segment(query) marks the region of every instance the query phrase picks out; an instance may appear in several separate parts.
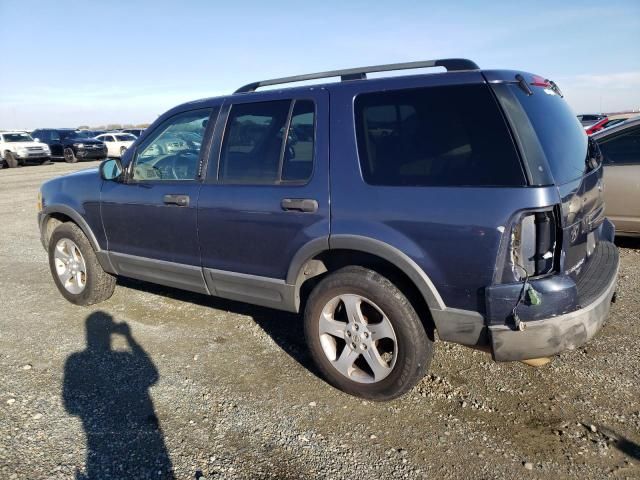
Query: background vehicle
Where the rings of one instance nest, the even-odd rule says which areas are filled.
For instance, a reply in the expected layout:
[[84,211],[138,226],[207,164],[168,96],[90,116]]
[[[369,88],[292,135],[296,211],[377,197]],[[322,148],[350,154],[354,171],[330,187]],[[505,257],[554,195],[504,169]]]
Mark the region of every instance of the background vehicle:
[[37,140],[47,144],[51,151],[52,158],[63,159],[68,163],[74,163],[80,160],[88,159],[101,160],[107,158],[107,148],[104,143],[92,138],[90,133],[86,131],[79,131],[72,129],[56,129],[46,128],[34,130],[31,135]]
[[125,133],[129,133],[134,135],[137,137],[139,137],[145,129],[141,128],[133,128],[129,129],[122,129],[122,132]]
[[4,131],[0,133],[0,169],[5,164],[9,167],[16,167],[24,164],[29,161],[34,161],[43,164],[49,162],[51,157],[51,153],[48,145],[34,140],[28,133],[20,131]]
[[108,133],[108,130],[87,130],[82,132],[86,132],[88,137],[94,138],[105,133]]
[[603,119],[588,127],[585,127],[585,131],[587,135],[591,135],[595,133],[611,127],[615,125],[619,124],[627,120],[626,118],[622,118],[610,119],[606,117]]
[[98,140],[104,142],[108,150],[108,156],[113,157],[121,158],[125,152],[133,143],[136,139],[135,135],[123,133],[115,132],[113,133],[108,133],[99,135],[95,137]]
[[582,123],[583,126],[589,126],[604,119],[607,116],[600,114],[582,114],[577,116],[578,120]]
[[[111,296],[118,275],[304,314],[305,339],[316,365],[331,384],[349,393],[380,401],[397,397],[417,383],[430,366],[435,330],[439,339],[487,349],[497,361],[532,360],[575,348],[591,339],[604,323],[616,285],[618,259],[613,226],[604,216],[602,169],[595,143],[589,141],[555,83],[525,72],[483,69],[463,58],[343,70],[251,83],[230,96],[185,103],[160,116],[123,158],[104,161],[99,168],[48,181],[41,188],[40,228],[54,282],[65,299],[81,305],[96,303]],[[442,66],[448,73],[367,79],[367,73]],[[339,76],[343,81],[318,85],[258,91],[262,86]],[[185,141],[183,133],[199,136]]]
[[616,226],[616,231],[618,235],[640,236],[640,116],[597,133],[592,137],[598,144],[603,155],[605,186],[604,190],[606,213]]

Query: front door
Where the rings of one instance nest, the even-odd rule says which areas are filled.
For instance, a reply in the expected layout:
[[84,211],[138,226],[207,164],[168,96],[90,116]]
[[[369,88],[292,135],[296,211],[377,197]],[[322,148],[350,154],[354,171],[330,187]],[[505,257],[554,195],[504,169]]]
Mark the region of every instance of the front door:
[[287,271],[295,254],[305,245],[312,241],[328,243],[329,228],[328,135],[329,122],[328,93],[320,89],[293,94],[284,92],[262,93],[258,98],[252,94],[239,95],[224,105],[214,137],[206,182],[203,186],[198,203],[198,227],[205,278],[212,293],[224,297],[291,310],[291,287],[285,284]]
[[197,238],[197,200],[201,185],[199,173],[201,150],[212,109],[206,108],[177,114],[164,121],[136,148],[132,159],[126,166],[125,180],[121,182],[104,182],[101,193],[101,209],[110,259],[118,274],[195,291],[206,292],[200,266],[200,256]]

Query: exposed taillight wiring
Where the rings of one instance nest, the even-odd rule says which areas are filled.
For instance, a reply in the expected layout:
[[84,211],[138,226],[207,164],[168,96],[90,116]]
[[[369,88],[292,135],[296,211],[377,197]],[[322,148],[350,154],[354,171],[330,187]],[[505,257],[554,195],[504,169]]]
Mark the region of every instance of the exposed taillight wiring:
[[512,310],[511,315],[513,319],[515,328],[518,330],[523,331],[525,328],[525,324],[521,322],[521,321],[517,313],[517,309],[524,299],[524,296],[529,286],[529,274],[527,270],[522,265],[514,264],[518,267],[522,269],[525,274],[524,280],[517,300]]

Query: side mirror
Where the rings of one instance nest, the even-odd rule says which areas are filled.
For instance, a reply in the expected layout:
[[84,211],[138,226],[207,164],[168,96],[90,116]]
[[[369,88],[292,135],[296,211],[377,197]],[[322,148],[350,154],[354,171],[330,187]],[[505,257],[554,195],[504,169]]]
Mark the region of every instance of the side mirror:
[[99,168],[101,177],[103,180],[112,181],[118,181],[122,176],[123,172],[123,168],[121,163],[119,159],[107,159],[101,163]]
[[36,142],[40,142],[40,139],[36,137],[37,138],[32,139]]

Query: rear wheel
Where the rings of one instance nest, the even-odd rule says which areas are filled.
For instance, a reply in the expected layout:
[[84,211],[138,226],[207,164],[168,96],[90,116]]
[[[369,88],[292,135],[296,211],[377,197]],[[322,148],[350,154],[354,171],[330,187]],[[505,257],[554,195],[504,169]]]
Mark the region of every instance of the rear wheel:
[[410,389],[425,375],[433,354],[433,344],[413,306],[396,286],[386,278],[375,272],[361,267],[346,267],[326,277],[312,291],[305,310],[305,336],[314,361],[329,383],[349,394],[373,400],[388,400],[398,397]]
[[91,305],[106,300],[112,296],[115,288],[116,278],[103,270],[89,241],[80,228],[71,221],[60,225],[55,229],[50,239],[48,248],[50,269],[56,285],[63,296],[72,303],[79,305]]
[[76,163],[78,160],[72,148],[65,148],[64,151],[64,158],[67,163]]
[[19,163],[17,159],[15,157],[12,152],[6,151],[4,157],[5,157],[5,161],[7,164],[9,168],[14,168],[18,167]]

